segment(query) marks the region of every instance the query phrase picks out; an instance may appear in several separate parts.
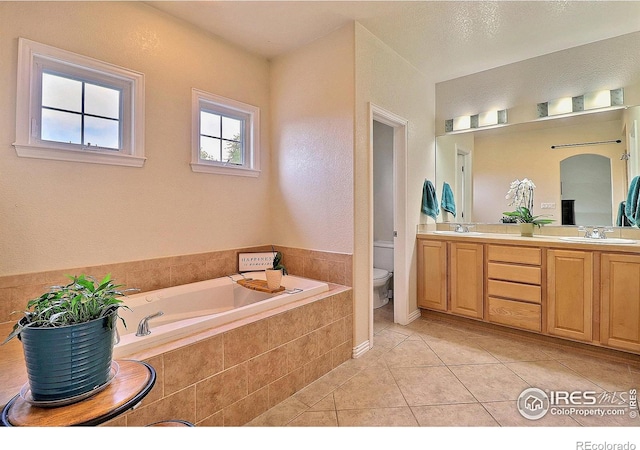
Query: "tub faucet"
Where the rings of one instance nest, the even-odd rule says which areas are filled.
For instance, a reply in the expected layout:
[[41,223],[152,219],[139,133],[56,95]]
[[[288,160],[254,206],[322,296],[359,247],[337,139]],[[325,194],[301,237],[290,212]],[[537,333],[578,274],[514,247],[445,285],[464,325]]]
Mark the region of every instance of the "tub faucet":
[[140,322],[137,329],[136,336],[145,336],[150,334],[151,333],[148,322],[149,320],[163,315],[163,311],[158,311],[157,313],[144,317]]

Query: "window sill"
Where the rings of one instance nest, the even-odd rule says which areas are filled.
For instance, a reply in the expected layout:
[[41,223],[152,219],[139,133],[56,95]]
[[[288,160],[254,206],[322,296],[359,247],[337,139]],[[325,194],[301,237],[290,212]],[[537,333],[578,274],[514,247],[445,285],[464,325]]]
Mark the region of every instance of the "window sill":
[[258,177],[260,173],[260,170],[253,169],[239,166],[224,165],[196,163],[191,163],[192,171],[198,173],[208,173],[226,175],[249,177]]
[[14,143],[13,145],[18,156],[22,157],[42,159],[100,164],[134,167],[143,167],[146,158],[144,157],[129,155],[114,152],[112,153],[107,153],[103,151],[87,150],[75,150],[59,148],[51,146],[45,146],[30,144],[24,144]]

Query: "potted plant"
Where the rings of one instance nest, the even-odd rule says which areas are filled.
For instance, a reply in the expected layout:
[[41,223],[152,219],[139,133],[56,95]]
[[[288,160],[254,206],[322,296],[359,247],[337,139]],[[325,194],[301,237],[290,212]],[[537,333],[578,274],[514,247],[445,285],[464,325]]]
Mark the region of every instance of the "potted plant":
[[28,378],[28,395],[34,404],[55,404],[70,400],[84,398],[108,383],[113,376],[112,357],[119,308],[126,307],[120,297],[135,289],[119,290],[123,286],[114,284],[108,274],[98,283],[92,276],[69,276],[71,282],[64,286],[53,286],[39,297],[29,301],[21,319],[17,323],[3,344],[16,337],[22,342]]
[[274,250],[274,257],[273,261],[272,268],[265,270],[267,285],[269,289],[274,290],[278,289],[280,287],[283,274],[286,275],[288,274],[286,267],[282,263],[282,254],[280,251],[276,252]]
[[521,236],[532,237],[535,226],[539,227],[542,225],[551,223],[555,220],[542,218],[540,218],[545,216],[533,216],[528,207],[520,206],[514,211],[502,213],[506,216],[515,218],[520,225]]

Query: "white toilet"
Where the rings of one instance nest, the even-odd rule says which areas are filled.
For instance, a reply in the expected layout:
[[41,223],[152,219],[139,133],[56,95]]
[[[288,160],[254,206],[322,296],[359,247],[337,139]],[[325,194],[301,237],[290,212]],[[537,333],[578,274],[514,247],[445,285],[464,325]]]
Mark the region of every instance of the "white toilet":
[[387,241],[374,241],[374,253],[373,260],[374,264],[373,275],[373,287],[374,291],[373,308],[379,308],[385,305],[389,302],[389,291],[393,291],[390,281],[393,275],[394,263],[393,242]]

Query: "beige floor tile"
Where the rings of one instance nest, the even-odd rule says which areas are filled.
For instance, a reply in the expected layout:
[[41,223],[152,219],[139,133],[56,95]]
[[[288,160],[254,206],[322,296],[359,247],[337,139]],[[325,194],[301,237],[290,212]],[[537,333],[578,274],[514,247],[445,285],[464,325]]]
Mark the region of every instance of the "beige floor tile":
[[333,393],[331,393],[308,409],[311,411],[327,411],[331,410],[335,411],[336,409]]
[[369,426],[390,427],[394,426],[398,427],[417,426],[418,423],[409,407],[399,407],[396,408],[362,409],[350,410],[341,410],[337,412],[339,426],[354,427],[365,427]]
[[346,362],[330,372],[326,374],[303,389],[295,394],[294,397],[309,406],[315,405],[319,401],[335,390],[339,386],[360,372],[361,369],[350,364],[351,361],[357,361],[352,359]]
[[602,391],[599,387],[576,372],[556,361],[536,361],[532,362],[527,362],[505,363],[505,365],[524,380],[531,386],[545,390],[566,390],[571,391],[576,390]]
[[633,387],[639,388],[632,385],[633,378],[628,366],[629,365],[604,361],[589,357],[581,357],[583,358],[560,359],[559,362],[568,367],[599,386],[603,389],[609,391],[626,391]]
[[434,367],[398,368],[391,369],[393,376],[396,380],[409,406],[463,403],[471,403],[476,401],[472,395],[456,377],[451,372],[447,367],[436,366]]
[[393,348],[399,344],[406,339],[407,339],[407,335],[385,329],[380,332],[374,335],[373,340],[373,347]]
[[471,427],[475,426],[486,427],[499,426],[495,420],[484,408],[481,404],[475,403],[470,404],[460,404],[429,406],[415,406],[411,408],[420,426],[447,427]]
[[285,426],[292,420],[303,413],[308,409],[308,406],[292,396],[286,400],[271,408],[267,411],[249,422],[246,426],[256,426],[260,427],[269,426]]
[[337,410],[393,407],[408,406],[389,369],[380,367],[366,368],[335,390],[334,395]]
[[427,342],[431,348],[442,361],[447,365],[474,364],[484,364],[499,363],[499,361],[483,348],[471,341],[466,340],[462,341],[447,341],[441,340],[439,341],[429,341]]
[[382,359],[385,361],[388,367],[406,367],[429,366],[442,365],[444,364],[422,339],[407,339],[383,355]]
[[337,427],[338,425],[336,413],[335,411],[307,411],[298,416],[290,422],[287,426],[323,427]]
[[441,342],[458,341],[462,341],[467,340],[469,336],[468,334],[437,323],[426,323],[415,329],[416,333],[428,344]]
[[553,359],[550,355],[541,350],[535,345],[503,337],[491,336],[485,336],[477,338],[476,342],[498,360],[502,362],[526,361],[547,360]]
[[518,412],[516,402],[514,401],[506,401],[504,402],[493,402],[483,403],[484,407],[501,426],[518,427],[568,427],[579,426],[579,424],[569,416],[556,416],[548,413],[540,419],[536,420],[530,420],[524,417]]
[[517,400],[522,391],[530,386],[513,372],[501,364],[487,364],[485,365],[473,365],[453,366],[449,368],[453,373],[472,394],[480,402],[513,400]]

